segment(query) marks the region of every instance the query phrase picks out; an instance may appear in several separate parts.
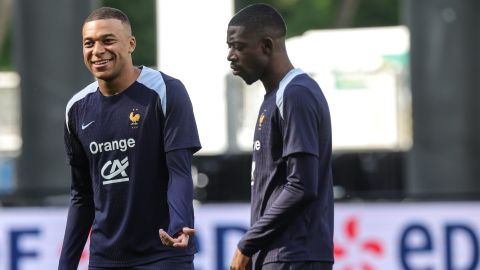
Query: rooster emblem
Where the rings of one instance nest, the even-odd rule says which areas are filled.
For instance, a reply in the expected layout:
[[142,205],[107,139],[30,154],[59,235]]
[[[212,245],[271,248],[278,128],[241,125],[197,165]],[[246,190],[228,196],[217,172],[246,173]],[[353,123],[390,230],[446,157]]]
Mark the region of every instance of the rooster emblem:
[[134,109],[131,113],[130,111],[129,119],[130,121],[130,125],[134,128],[138,127],[138,123],[140,119],[140,114],[135,112],[139,110],[138,109]]
[[264,113],[263,111],[259,118],[258,125],[258,130],[261,130],[262,125],[264,121],[265,115],[265,111],[267,110],[264,110]]

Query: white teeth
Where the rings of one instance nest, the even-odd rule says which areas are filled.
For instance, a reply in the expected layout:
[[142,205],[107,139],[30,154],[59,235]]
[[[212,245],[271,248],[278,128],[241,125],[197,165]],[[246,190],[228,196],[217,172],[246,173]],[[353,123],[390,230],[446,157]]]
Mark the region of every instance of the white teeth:
[[99,65],[105,64],[109,62],[109,60],[101,60],[103,61],[99,61],[93,62],[94,64]]

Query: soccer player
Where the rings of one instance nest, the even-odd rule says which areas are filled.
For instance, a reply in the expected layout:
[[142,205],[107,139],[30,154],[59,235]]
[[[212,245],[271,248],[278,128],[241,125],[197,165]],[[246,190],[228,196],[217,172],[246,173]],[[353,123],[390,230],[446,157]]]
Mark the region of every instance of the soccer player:
[[248,85],[260,79],[266,91],[255,128],[253,146],[251,190],[251,227],[241,239],[238,244],[232,260],[230,269],[237,270],[250,268],[268,270],[331,270],[333,262],[333,196],[331,162],[331,126],[328,104],[319,86],[311,77],[292,65],[288,57],[285,44],[286,26],[282,16],[272,7],[265,4],[253,4],[239,11],[229,22],[227,31],[228,57],[234,75],[239,75]]
[[71,198],[62,250],[58,269],[67,270],[76,269],[87,238],[90,234],[89,270],[107,269],[193,269],[193,259],[196,248],[189,237],[194,233],[193,186],[191,174],[192,155],[201,148],[191,102],[184,86],[180,81],[159,71],[143,66],[133,66],[132,55],[136,45],[129,20],[123,12],[114,8],[104,7],[94,10],[86,19],[82,29],[84,63],[96,80],[73,96],[66,106],[65,139],[66,152],[72,175]]

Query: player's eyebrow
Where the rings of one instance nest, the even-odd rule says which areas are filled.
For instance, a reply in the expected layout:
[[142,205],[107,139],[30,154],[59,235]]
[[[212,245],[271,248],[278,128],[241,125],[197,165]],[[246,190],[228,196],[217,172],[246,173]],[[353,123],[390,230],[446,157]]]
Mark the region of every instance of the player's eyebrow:
[[[106,33],[108,34],[104,34],[100,36],[99,35],[99,39],[102,39],[110,37],[116,37],[115,34],[111,33]],[[93,40],[94,38],[87,36],[86,38],[85,36],[83,40],[85,41],[86,40]]]

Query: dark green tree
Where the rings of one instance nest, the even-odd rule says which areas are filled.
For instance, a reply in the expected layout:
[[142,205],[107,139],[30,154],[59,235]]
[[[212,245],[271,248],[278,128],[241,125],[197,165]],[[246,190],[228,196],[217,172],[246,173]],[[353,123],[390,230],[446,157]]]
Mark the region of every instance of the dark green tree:
[[0,70],[11,70],[13,67],[12,59],[13,51],[12,45],[13,43],[12,39],[13,39],[12,23],[11,22],[13,18],[12,16],[13,10],[13,1],[9,0],[0,0]]
[[12,57],[13,53],[12,44],[12,32],[10,27],[3,40],[0,40],[0,42],[3,42],[3,46],[0,46],[1,50],[0,51],[0,71],[3,70],[10,70],[13,68]]
[[287,22],[288,28],[287,36],[291,37],[303,34],[306,31],[312,29],[323,29],[353,27],[365,27],[376,26],[397,25],[401,24],[400,19],[400,0],[391,0],[387,1],[383,0],[266,0],[262,1],[248,0],[235,0],[235,8],[237,11],[246,6],[255,3],[263,2],[271,5],[278,9]]

